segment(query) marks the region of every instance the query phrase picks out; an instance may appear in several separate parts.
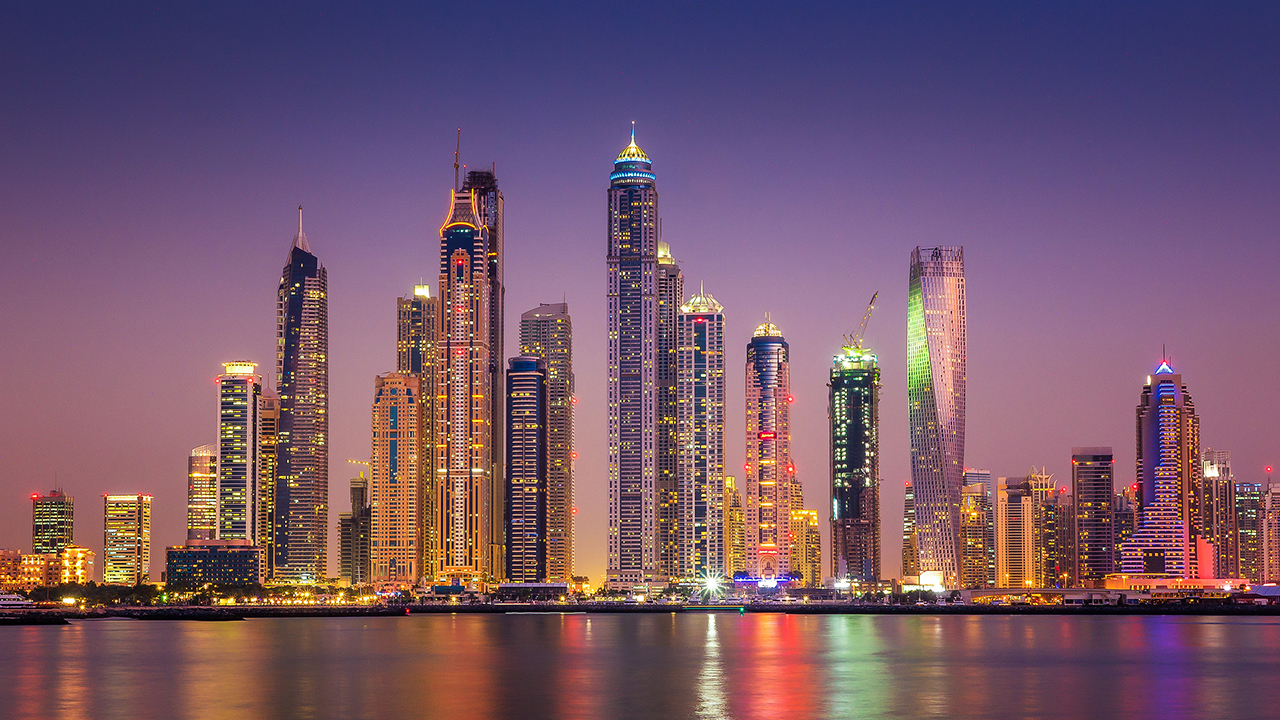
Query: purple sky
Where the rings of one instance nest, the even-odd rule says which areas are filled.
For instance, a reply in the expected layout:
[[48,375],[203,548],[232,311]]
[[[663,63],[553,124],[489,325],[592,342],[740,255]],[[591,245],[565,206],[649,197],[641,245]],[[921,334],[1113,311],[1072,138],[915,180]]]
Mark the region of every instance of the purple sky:
[[884,572],[899,572],[902,481],[909,477],[904,356],[908,259],[913,246],[964,245],[967,259],[969,339],[967,464],[1010,476],[1042,464],[1066,481],[1072,445],[1114,445],[1120,481],[1133,480],[1134,404],[1165,343],[1201,414],[1204,445],[1232,451],[1238,480],[1260,480],[1264,464],[1280,463],[1276,386],[1280,197],[1280,16],[1273,5],[1036,6],[814,8],[802,16],[745,4],[681,10],[623,3],[547,12],[532,4],[383,8],[219,6],[216,10],[0,8],[0,373],[0,547],[30,549],[30,494],[60,485],[77,499],[77,542],[100,550],[103,492],[154,494],[153,572],[163,568],[163,547],[185,539],[185,463],[189,449],[216,439],[215,384],[222,360],[249,358],[272,370],[276,285],[294,230],[296,205],[305,205],[310,245],[329,269],[332,415],[331,525],[347,506],[348,458],[368,458],[373,375],[394,368],[395,300],[422,277],[435,286],[437,230],[447,208],[455,128],[463,127],[462,162],[495,168],[506,198],[508,347],[514,348],[521,311],[566,297],[576,331],[578,570],[599,580],[605,558],[605,200],[611,164],[635,119],[638,142],[654,160],[665,234],[693,289],[699,281],[727,308],[729,357],[728,467],[743,464],[743,365],[749,332],[769,310],[791,345],[795,461],[810,506],[827,515],[826,375],[842,334],[855,329],[873,291],[882,292],[866,338],[883,363],[882,440]]

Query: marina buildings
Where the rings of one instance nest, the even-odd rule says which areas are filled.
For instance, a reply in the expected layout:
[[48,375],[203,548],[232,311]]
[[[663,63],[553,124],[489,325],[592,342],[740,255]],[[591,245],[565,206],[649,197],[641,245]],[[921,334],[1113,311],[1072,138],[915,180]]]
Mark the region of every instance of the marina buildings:
[[423,552],[422,531],[426,507],[420,463],[428,459],[423,429],[422,381],[417,375],[390,373],[375,378],[374,401],[372,407],[372,442],[370,496],[370,572],[371,582],[411,588],[423,577]]
[[[245,361],[223,362],[224,372],[218,376],[219,433],[217,461],[217,539],[241,541],[251,545],[258,536],[257,530],[259,490],[260,414],[262,386],[256,363]],[[111,561],[109,556],[104,559],[104,574]]]
[[217,537],[218,515],[218,448],[210,443],[193,449],[188,458],[187,529],[187,540],[210,540]]
[[962,547],[960,575],[960,587],[969,589],[994,587],[995,576],[994,516],[988,483],[975,481],[966,483],[962,488],[961,501],[961,539]]
[[371,508],[369,498],[369,479],[362,474],[350,480],[351,511],[339,513],[339,578],[348,582],[351,587],[371,583]]
[[914,527],[920,572],[940,572],[946,587],[955,587],[959,580],[960,542],[960,505],[965,442],[966,341],[966,310],[963,247],[919,248],[912,251],[909,282],[907,337],[907,365],[912,484],[915,507]]

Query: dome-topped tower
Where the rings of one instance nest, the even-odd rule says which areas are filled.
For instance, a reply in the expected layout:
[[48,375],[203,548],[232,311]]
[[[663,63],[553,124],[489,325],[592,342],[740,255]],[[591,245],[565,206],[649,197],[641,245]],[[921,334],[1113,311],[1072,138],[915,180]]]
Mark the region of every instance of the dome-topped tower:
[[634,121],[633,123],[630,143],[619,153],[614,163],[614,172],[610,175],[611,186],[642,185],[655,185],[656,177],[652,171],[652,163],[649,157],[635,142]]

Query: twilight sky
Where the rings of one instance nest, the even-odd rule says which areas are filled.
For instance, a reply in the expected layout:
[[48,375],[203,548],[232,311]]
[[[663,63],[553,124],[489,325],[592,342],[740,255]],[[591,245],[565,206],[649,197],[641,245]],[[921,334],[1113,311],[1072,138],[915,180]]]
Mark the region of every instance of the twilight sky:
[[638,142],[655,161],[664,233],[694,290],[700,281],[727,308],[729,385],[728,467],[742,468],[745,341],[768,310],[791,344],[795,462],[810,506],[828,514],[827,372],[842,335],[856,328],[872,292],[882,293],[866,337],[883,365],[881,452],[884,573],[899,570],[903,480],[909,477],[905,366],[905,321],[909,252],[914,246],[964,245],[968,277],[968,465],[1011,476],[1041,464],[1068,482],[1072,445],[1114,445],[1120,482],[1133,481],[1134,404],[1164,345],[1198,405],[1205,447],[1232,450],[1238,480],[1256,480],[1280,457],[1277,383],[1280,247],[1280,13],[1274,5],[1101,4],[829,6],[739,3],[693,8],[602,2],[547,11],[533,3],[385,7],[255,4],[127,9],[9,2],[0,13],[0,389],[0,547],[30,549],[31,494],[59,485],[77,498],[77,542],[102,549],[102,493],[154,494],[152,573],[159,577],[165,547],[185,540],[186,454],[216,437],[215,377],[223,360],[249,358],[273,372],[275,290],[302,203],[311,247],[330,271],[331,526],[348,506],[349,458],[368,458],[373,375],[395,368],[395,299],[423,277],[435,288],[437,230],[446,213],[456,128],[462,127],[462,163],[495,167],[507,204],[507,343],[514,353],[520,312],[565,297],[574,320],[578,398],[578,570],[599,581],[605,566],[605,199],[611,165],[635,119]]

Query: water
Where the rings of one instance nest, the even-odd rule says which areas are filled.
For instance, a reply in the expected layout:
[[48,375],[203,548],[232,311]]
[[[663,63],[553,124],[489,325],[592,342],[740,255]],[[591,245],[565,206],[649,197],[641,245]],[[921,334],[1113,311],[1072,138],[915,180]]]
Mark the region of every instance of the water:
[[1157,617],[858,616],[660,614],[656,615],[416,615],[411,617],[258,619],[241,622],[81,621],[68,626],[0,628],[0,718],[449,718],[810,718],[951,717],[1016,718],[1275,717],[1280,714],[1280,621],[1270,618]]

